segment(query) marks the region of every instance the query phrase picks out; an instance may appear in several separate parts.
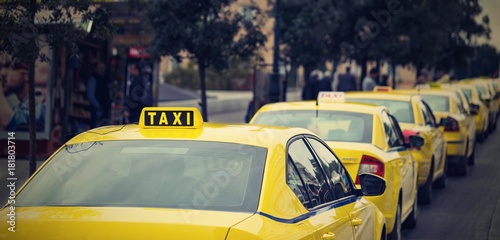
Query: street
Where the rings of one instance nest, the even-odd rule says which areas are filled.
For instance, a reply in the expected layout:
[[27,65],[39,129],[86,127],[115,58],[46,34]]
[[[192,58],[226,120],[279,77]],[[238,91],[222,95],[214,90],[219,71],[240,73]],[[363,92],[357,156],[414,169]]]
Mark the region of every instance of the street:
[[[466,239],[491,239],[500,239],[500,183],[500,162],[497,158],[500,154],[499,144],[500,140],[500,131],[497,131],[482,144],[477,144],[476,157],[476,165],[469,168],[468,176],[464,177],[452,176],[448,178],[446,189],[435,189],[431,205],[419,205],[418,225],[414,230],[404,230],[403,239],[423,239],[427,240],[438,239],[451,239],[455,240]],[[209,116],[211,122],[243,122],[246,111],[239,111],[230,113],[214,114]],[[0,197],[3,203],[8,195],[6,177],[6,169],[7,161],[3,158],[0,167],[0,182],[2,186],[0,190]],[[20,180],[16,184],[17,190],[26,179],[28,161],[19,159],[16,170],[23,176],[18,176]],[[38,166],[43,162],[39,161]]]
[[462,239],[492,240],[496,239],[500,239],[500,183],[500,161],[497,160],[500,153],[499,143],[500,141],[500,131],[497,130],[494,134],[490,135],[488,139],[482,144],[477,145],[475,166],[470,167],[466,177],[453,176],[448,178],[446,189],[434,189],[432,203],[427,206],[419,205],[418,223],[416,228],[412,230],[407,230],[403,235],[404,239],[441,239],[451,239],[455,240]]

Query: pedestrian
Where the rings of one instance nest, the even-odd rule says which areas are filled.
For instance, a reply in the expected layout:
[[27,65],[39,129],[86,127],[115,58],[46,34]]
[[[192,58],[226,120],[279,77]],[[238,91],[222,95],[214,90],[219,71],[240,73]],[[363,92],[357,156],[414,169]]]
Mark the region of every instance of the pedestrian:
[[111,104],[111,100],[109,84],[105,74],[106,67],[103,61],[99,61],[94,64],[93,73],[88,80],[87,87],[87,97],[90,103],[91,107],[91,127],[93,128],[105,125],[110,122]]
[[128,98],[126,104],[128,110],[126,115],[128,115],[128,122],[133,123],[139,122],[139,118],[143,108],[149,106],[150,106],[149,100],[150,98],[149,94],[150,90],[147,85],[144,77],[141,73],[139,65],[136,63],[131,63],[129,66],[129,78],[130,84],[129,91],[127,95]]
[[415,86],[423,84],[427,84],[427,83],[431,82],[430,75],[428,70],[424,68],[423,70],[422,68],[420,75],[419,75],[415,84]]
[[443,70],[439,70],[438,72],[437,70],[436,78],[436,82],[441,83],[449,83],[450,81],[450,75]]
[[313,70],[315,71],[312,71],[309,78],[306,82],[303,89],[302,95],[302,99],[305,100],[314,100],[317,98],[317,94],[318,90],[317,89],[319,80],[323,78],[323,76],[322,72],[318,70]]
[[320,91],[332,91],[332,85],[331,72],[329,71],[325,71],[322,78],[319,80],[317,88],[317,93],[315,94],[316,98],[318,94]]
[[377,83],[375,79],[377,79],[378,75],[378,72],[376,68],[372,68],[369,73],[369,75],[364,78],[362,84],[362,90],[365,91],[373,91],[373,90],[377,85]]
[[357,89],[356,77],[352,74],[351,73],[351,68],[349,67],[346,68],[346,73],[342,74],[341,73],[338,77],[337,91],[346,92],[352,91],[356,91],[358,88]]

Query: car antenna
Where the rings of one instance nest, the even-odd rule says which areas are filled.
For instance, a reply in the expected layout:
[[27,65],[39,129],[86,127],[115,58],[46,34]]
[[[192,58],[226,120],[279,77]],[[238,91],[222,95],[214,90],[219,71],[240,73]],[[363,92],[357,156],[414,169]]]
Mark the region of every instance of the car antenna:
[[318,106],[319,108],[318,98],[316,98],[316,118],[318,118]]

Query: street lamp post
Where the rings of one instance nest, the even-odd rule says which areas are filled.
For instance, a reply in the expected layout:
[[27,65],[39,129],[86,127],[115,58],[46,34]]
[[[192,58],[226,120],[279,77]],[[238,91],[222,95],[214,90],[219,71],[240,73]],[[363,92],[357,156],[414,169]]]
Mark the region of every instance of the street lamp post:
[[280,57],[279,48],[280,35],[279,32],[279,10],[280,0],[275,0],[274,11],[275,22],[274,29],[274,41],[273,64],[271,77],[270,92],[270,99],[269,97],[270,102],[279,102],[280,98],[280,83],[279,60],[279,55]]

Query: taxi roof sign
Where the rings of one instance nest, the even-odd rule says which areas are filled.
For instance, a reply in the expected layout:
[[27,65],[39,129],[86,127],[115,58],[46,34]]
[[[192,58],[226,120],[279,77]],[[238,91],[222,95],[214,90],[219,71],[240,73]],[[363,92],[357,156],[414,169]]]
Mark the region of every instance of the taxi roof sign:
[[140,128],[149,129],[163,129],[167,128],[171,129],[192,128],[198,128],[203,126],[203,119],[198,109],[193,107],[147,107],[143,108],[139,119],[139,124]]
[[320,91],[317,98],[318,102],[345,102],[345,93],[343,92],[324,91],[323,91]]
[[374,88],[374,92],[391,92],[392,90],[392,88],[387,86],[377,86]]
[[441,84],[437,82],[431,82],[433,83],[429,83],[429,86],[432,88],[440,88],[441,86]]

